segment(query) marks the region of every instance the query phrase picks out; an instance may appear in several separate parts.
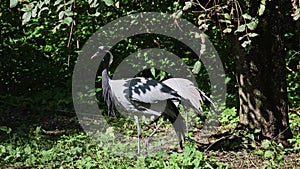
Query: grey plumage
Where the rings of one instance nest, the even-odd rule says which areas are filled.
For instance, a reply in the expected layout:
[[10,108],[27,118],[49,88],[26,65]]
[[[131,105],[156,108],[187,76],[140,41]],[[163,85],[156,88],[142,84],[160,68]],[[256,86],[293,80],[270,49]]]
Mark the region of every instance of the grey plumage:
[[[209,108],[212,112],[216,112],[216,108],[214,104],[211,100],[205,93],[195,86],[194,85],[190,80],[181,78],[170,78],[168,79],[163,81],[163,83],[171,88],[177,92],[185,101],[181,102],[184,106],[184,108],[189,107],[191,107],[197,114],[203,121],[206,118],[203,113],[197,113],[199,112],[203,112],[201,103],[202,104],[206,104],[204,105]],[[188,133],[188,115],[186,112],[186,127]],[[175,102],[175,105],[178,106],[179,102]],[[200,110],[196,112],[195,109]]]
[[[165,80],[161,83],[163,83],[168,86],[174,90],[182,97],[188,100],[192,104],[194,108],[196,108],[202,112],[202,108],[201,104],[204,103],[205,105],[206,106],[213,111],[216,111],[216,108],[214,104],[211,100],[205,93],[195,86],[194,85],[190,80],[181,78],[171,78],[166,80]],[[177,103],[176,103],[177,105],[179,104]]]

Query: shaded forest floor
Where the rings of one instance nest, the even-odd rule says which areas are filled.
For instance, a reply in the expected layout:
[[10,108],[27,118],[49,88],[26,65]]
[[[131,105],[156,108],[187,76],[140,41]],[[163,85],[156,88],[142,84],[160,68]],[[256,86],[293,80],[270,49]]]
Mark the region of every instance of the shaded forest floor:
[[[175,143],[170,153],[164,157],[150,156],[144,159],[136,159],[124,157],[110,157],[109,150],[105,150],[84,133],[79,123],[75,113],[66,112],[52,113],[34,113],[23,107],[16,107],[8,111],[1,112],[0,121],[2,128],[0,132],[0,158],[4,159],[0,164],[4,168],[78,168],[78,166],[86,166],[83,168],[108,168],[115,167],[126,168],[131,167],[135,168],[140,167],[159,168],[166,167],[195,168],[193,167],[215,168],[300,168],[300,144],[299,128],[300,118],[298,112],[290,114],[291,121],[291,125],[294,135],[290,147],[286,148],[271,141],[265,140],[258,142],[255,141],[256,133],[252,134],[245,131],[235,130],[236,125],[225,122],[212,137],[203,137],[197,129],[193,129],[188,135],[185,145],[187,147],[193,147],[190,149],[178,150]],[[118,119],[113,117],[109,119],[112,123],[120,123],[121,128],[120,131],[132,138],[136,138],[136,128],[133,122],[129,122],[125,127],[126,119]],[[158,131],[158,135],[161,133],[172,133],[172,128],[170,124],[166,124]],[[142,126],[145,137],[150,134],[155,125],[154,123],[149,126]],[[160,161],[161,157],[165,160]]]

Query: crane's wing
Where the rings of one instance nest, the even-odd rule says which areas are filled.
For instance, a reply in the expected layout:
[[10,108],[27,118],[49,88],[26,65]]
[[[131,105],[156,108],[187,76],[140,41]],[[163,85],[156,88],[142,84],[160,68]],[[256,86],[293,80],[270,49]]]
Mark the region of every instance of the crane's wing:
[[165,107],[166,107],[166,101],[171,99],[174,103],[180,101],[182,104],[187,106],[193,109],[196,114],[201,115],[202,115],[201,110],[200,110],[192,104],[190,100],[183,97],[174,90],[168,86],[163,83],[156,80],[143,78],[134,78],[129,81],[128,94],[130,99],[133,104],[144,107],[149,106],[146,108],[151,109],[157,111],[163,112]]
[[181,78],[170,78],[162,82],[174,90],[182,97],[189,101],[193,106],[194,107],[201,111],[202,111],[202,109],[201,104],[203,103],[209,108],[214,111],[216,110],[214,103],[211,100],[204,92],[199,89],[189,80]]
[[141,113],[145,115],[154,115],[157,117],[161,115],[161,111],[157,111],[149,109],[148,107],[151,107],[147,104],[149,103],[142,103],[137,106],[136,104],[131,101],[129,97],[128,87],[128,81],[132,80],[131,79],[128,79],[124,80],[112,80],[108,83],[110,83],[110,87],[113,89],[112,92],[113,101],[114,105],[117,109],[122,111],[118,113],[123,113],[123,111],[136,114],[134,113]]
[[143,103],[148,103],[152,104],[153,103],[157,103],[161,101],[172,100],[180,100],[181,97],[177,94],[178,93],[168,86],[156,80],[144,78],[133,78],[128,81],[128,95],[131,100]]

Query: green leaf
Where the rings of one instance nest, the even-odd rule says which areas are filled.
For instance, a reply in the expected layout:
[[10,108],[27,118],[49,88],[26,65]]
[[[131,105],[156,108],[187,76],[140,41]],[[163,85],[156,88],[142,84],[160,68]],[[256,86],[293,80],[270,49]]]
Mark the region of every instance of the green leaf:
[[192,6],[192,2],[188,1],[186,3],[185,1],[185,6],[188,6],[190,9]]
[[293,20],[295,21],[299,19],[300,17],[300,8],[298,8],[293,12],[292,17],[293,15]]
[[240,45],[244,48],[248,47],[251,43],[251,40],[246,40],[248,41],[245,41]]
[[252,30],[256,29],[256,28],[258,24],[258,20],[257,19],[253,19],[251,22],[246,24],[249,29]]
[[159,74],[160,80],[159,78],[160,81],[164,79],[166,76],[166,72],[162,71],[161,70]]
[[0,130],[6,132],[7,134],[11,133],[12,129],[6,126],[0,126]]
[[230,24],[231,24],[231,20],[229,20],[219,19],[219,22]]
[[27,145],[24,150],[25,154],[31,154],[31,147],[28,145]]
[[36,7],[41,8],[43,7],[41,6],[43,6],[45,2],[43,1],[39,1],[36,6]]
[[95,92],[99,92],[103,89],[100,88],[97,88],[96,87]]
[[50,10],[49,9],[48,7],[43,7],[38,13],[38,17],[40,17],[42,11],[46,10]]
[[32,14],[31,11],[27,11],[29,12],[25,12],[22,17],[23,21],[22,22],[23,25],[27,23],[30,19]]
[[62,11],[58,13],[60,14],[58,16],[59,20],[61,20],[63,17],[65,13],[66,12]]
[[117,8],[120,8],[120,1],[117,1],[115,4],[116,9]]
[[231,78],[230,77],[226,77],[225,80],[225,82],[226,84],[230,82],[231,80]]
[[[262,4],[261,2],[258,12],[258,14],[259,16],[263,15],[263,14],[265,10],[265,0],[262,0]],[[264,2],[264,3],[263,4],[263,2]]]
[[38,6],[35,6],[35,8],[33,8],[32,13],[32,17],[36,17],[37,15],[37,10]]
[[264,156],[264,151],[260,149],[256,151],[255,150],[254,154],[262,156],[263,154]]
[[235,32],[235,33],[238,32],[244,32],[245,30],[245,25],[240,25]]
[[256,134],[261,132],[261,129],[255,129],[254,132]]
[[231,19],[230,14],[226,13],[224,15],[225,19],[230,20]]
[[10,8],[11,8],[15,7],[18,3],[18,0],[10,0]]
[[247,14],[243,14],[242,17],[245,19],[251,20],[252,18],[249,14],[245,13]]
[[245,35],[238,38],[239,41],[245,38],[246,36]]
[[42,1],[39,2],[43,2],[45,5],[49,5],[50,4],[50,0],[46,0]]
[[193,69],[192,70],[193,75],[194,74],[198,74],[200,71],[201,66],[201,62],[199,61],[198,60],[195,64]]
[[187,10],[192,7],[192,2],[188,1],[186,2],[185,3],[185,7],[184,5],[183,10]]
[[6,152],[6,150],[5,146],[1,145],[0,146],[0,156]]
[[109,135],[110,138],[114,138],[115,137],[114,132],[114,131],[113,127],[108,127],[106,130],[105,134]]
[[59,3],[60,5],[63,0],[56,0],[54,4],[54,6],[58,5]]
[[268,150],[264,153],[264,157],[267,158],[272,158],[274,156],[274,152],[269,150]]
[[247,36],[251,37],[255,37],[259,35],[256,33],[248,33]]
[[30,3],[26,5],[20,10],[24,12],[28,12],[32,11],[33,7],[34,9],[34,4],[32,3]]
[[111,6],[115,3],[114,2],[113,0],[103,0],[107,6]]
[[271,142],[269,140],[265,139],[266,140],[263,140],[261,145],[263,149],[264,148],[265,149],[269,149],[271,145]]
[[91,8],[96,8],[99,4],[98,5],[97,0],[89,0],[88,2]]
[[176,16],[179,18],[182,16],[183,12],[181,9],[179,12],[177,12]]
[[65,17],[67,18],[63,19],[62,23],[64,24],[68,24],[67,25],[71,23],[73,21],[72,17]]
[[64,4],[59,4],[61,5],[58,5],[56,10],[57,12],[61,10],[64,6]]
[[101,13],[97,11],[96,12],[94,15],[97,17],[100,16]]
[[36,127],[35,132],[34,132],[36,136],[40,135],[41,131],[41,126],[37,126],[39,127]]
[[74,11],[70,10],[66,10],[65,13],[66,16],[72,16],[76,13]]
[[223,30],[223,33],[231,33],[232,29],[231,28],[227,28]]
[[150,70],[151,73],[153,77],[157,77],[156,76],[155,68],[152,67]]

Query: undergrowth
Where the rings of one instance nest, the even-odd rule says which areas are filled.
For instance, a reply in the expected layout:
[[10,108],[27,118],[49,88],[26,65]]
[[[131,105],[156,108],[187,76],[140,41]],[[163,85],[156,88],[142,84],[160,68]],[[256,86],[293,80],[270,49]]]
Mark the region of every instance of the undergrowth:
[[[255,141],[255,133],[241,132],[235,132],[232,137],[222,136],[206,145],[198,144],[197,140],[195,135],[185,141],[185,148],[181,151],[174,151],[158,154],[150,154],[146,157],[127,156],[117,152],[125,148],[135,151],[136,145],[130,145],[114,140],[112,133],[107,133],[106,137],[98,137],[94,139],[87,134],[79,130],[74,132],[59,132],[58,130],[55,132],[45,131],[42,126],[38,126],[29,130],[28,133],[16,133],[9,127],[2,126],[0,129],[1,135],[6,135],[7,139],[3,139],[0,145],[0,165],[3,168],[16,168],[20,167],[37,168],[229,168],[233,167],[242,168],[248,167],[253,168],[257,167],[262,168],[281,168],[286,167],[291,168],[295,168],[299,167],[300,161],[300,141],[299,130],[300,118],[296,114],[290,113],[291,128],[293,132],[294,136],[290,141],[290,147],[285,148],[281,145],[269,140]],[[225,111],[220,121],[222,126],[219,130],[233,129],[237,125],[232,121],[237,121],[236,110],[233,108]],[[136,134],[134,122],[124,129],[129,138]],[[113,147],[108,148],[106,143],[111,142]],[[162,128],[168,128],[172,126],[167,125]],[[240,138],[240,141],[231,138]]]

